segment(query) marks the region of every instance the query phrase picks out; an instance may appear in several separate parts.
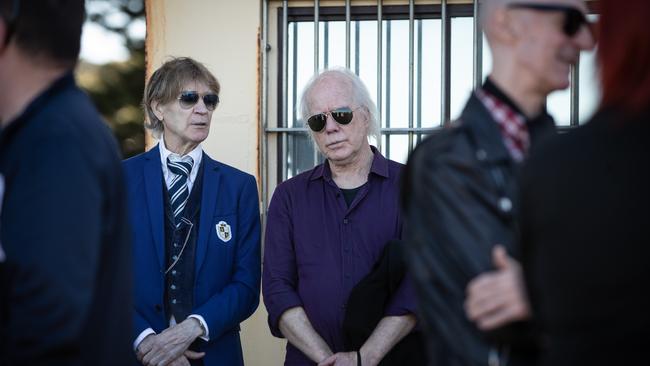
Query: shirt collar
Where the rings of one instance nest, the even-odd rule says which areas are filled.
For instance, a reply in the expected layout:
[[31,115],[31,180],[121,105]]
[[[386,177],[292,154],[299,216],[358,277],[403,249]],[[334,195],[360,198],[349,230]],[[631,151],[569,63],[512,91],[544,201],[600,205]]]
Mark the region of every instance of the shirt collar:
[[517,113],[525,117],[525,115],[517,104],[508,96],[492,81],[490,77],[487,77],[482,87],[483,91],[493,96],[505,104]]
[[[182,157],[178,154],[172,152],[167,149],[164,140],[163,134],[161,134],[160,142],[159,142],[161,162],[162,168],[165,175],[167,174],[167,158],[171,156]],[[190,156],[193,160],[192,172],[190,174],[192,177],[195,176],[194,172],[197,170],[201,163],[203,152],[201,144],[198,144],[194,149],[184,156]]]
[[[375,146],[370,146],[373,153],[373,159],[371,167],[370,172],[385,178],[389,178],[389,170],[388,161],[379,151]],[[315,180],[320,178],[324,178],[326,180],[331,180],[331,169],[327,160],[322,164],[318,165],[313,171],[310,180]]]

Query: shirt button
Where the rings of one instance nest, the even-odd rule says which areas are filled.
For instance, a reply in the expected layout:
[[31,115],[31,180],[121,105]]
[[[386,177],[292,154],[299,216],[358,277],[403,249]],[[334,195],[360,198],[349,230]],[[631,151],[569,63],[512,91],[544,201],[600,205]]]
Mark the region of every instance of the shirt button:
[[172,259],[175,261],[179,258],[177,257],[179,256],[175,255],[171,257],[173,258]]
[[344,224],[348,224],[349,221],[348,218],[344,218],[343,222]]
[[176,299],[172,299],[171,302],[172,304],[176,304],[177,302],[177,300]]
[[169,287],[173,290],[177,289],[175,288],[177,287],[173,284]]
[[501,197],[503,198],[500,198],[498,203],[501,210],[505,212],[510,212],[510,211],[512,208],[512,203],[510,199],[506,197]]
[[179,248],[179,244],[178,243],[174,243],[173,246],[177,248],[178,246]]
[[481,149],[480,149],[476,151],[476,156],[477,160],[482,161],[483,161],[487,158],[487,154],[485,150]]
[[176,270],[172,270],[171,274],[174,275],[178,274],[177,273],[177,271]]

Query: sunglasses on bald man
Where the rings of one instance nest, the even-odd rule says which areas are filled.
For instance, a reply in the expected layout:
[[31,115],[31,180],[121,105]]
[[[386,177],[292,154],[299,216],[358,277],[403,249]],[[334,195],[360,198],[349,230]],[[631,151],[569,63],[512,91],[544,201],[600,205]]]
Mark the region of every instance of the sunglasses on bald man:
[[518,3],[517,2],[508,4],[508,8],[513,9],[527,9],[548,12],[563,12],[565,16],[564,20],[563,29],[564,34],[569,37],[572,37],[576,35],[583,25],[589,26],[591,31],[591,24],[587,19],[582,11],[577,8],[568,5],[556,4],[523,3]]

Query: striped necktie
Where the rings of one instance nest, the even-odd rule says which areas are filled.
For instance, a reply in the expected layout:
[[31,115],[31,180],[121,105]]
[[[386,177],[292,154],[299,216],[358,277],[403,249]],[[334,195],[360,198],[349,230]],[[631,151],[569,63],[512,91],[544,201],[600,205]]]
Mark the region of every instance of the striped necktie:
[[189,190],[187,184],[187,180],[194,163],[192,157],[186,156],[177,161],[173,161],[167,158],[167,166],[170,171],[175,174],[168,191],[170,198],[170,202],[176,226],[180,224],[181,220],[189,195]]

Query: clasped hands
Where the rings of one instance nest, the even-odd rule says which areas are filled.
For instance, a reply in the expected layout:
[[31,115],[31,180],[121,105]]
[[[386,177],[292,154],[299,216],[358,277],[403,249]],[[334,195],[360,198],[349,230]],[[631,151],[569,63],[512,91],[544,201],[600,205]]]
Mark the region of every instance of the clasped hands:
[[159,334],[151,334],[144,338],[136,350],[137,359],[145,366],[190,366],[189,359],[201,359],[206,353],[191,351],[188,348],[195,339],[202,335],[203,331],[197,319],[193,318],[188,318],[182,322],[168,328]]

